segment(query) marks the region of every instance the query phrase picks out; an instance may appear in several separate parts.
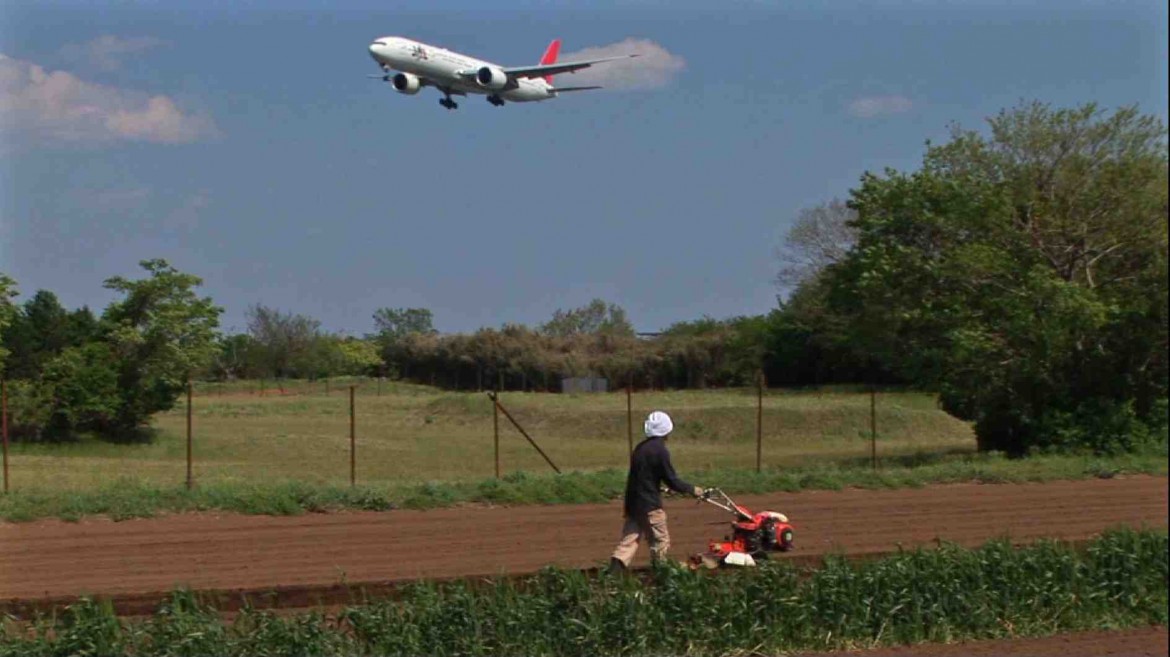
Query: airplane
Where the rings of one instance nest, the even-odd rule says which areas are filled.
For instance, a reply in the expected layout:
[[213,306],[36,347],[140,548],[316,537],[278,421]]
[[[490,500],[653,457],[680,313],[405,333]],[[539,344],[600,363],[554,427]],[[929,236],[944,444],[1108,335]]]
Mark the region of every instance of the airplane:
[[402,37],[388,36],[376,39],[369,47],[369,52],[384,73],[368,76],[390,82],[398,93],[413,95],[426,86],[434,87],[445,95],[438,103],[451,111],[459,106],[451,97],[455,95],[484,94],[491,105],[499,107],[508,102],[530,102],[556,98],[559,93],[599,89],[599,86],[577,86],[553,87],[553,75],[574,72],[600,63],[637,57],[636,54],[581,61],[557,63],[561,42],[558,38],[551,42],[536,66],[505,67]]

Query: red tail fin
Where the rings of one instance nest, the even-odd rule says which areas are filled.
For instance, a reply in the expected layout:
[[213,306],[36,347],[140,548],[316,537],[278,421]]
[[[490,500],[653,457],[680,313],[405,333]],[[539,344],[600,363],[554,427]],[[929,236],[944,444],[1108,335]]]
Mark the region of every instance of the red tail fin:
[[[561,43],[561,39],[554,39],[548,46],[545,52],[538,63],[541,65],[547,65],[556,63],[560,48]],[[551,85],[553,82],[553,75],[544,76],[545,81]]]

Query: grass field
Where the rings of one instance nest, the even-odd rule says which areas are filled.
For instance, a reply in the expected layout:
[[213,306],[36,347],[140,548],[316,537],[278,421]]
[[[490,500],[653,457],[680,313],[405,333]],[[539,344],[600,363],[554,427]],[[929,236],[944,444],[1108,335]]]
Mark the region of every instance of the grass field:
[[[318,485],[346,485],[349,481],[349,415],[346,382],[331,384],[287,383],[284,396],[270,383],[262,396],[257,383],[204,387],[196,391],[193,407],[195,480],[201,485],[298,481]],[[494,476],[493,417],[491,400],[483,393],[453,393],[417,385],[367,382],[358,388],[356,402],[357,482],[373,486],[478,480]],[[14,491],[95,490],[126,479],[152,485],[180,485],[186,477],[185,408],[182,400],[176,409],[156,417],[152,442],[117,444],[90,439],[59,445],[14,444],[10,468]],[[763,407],[763,462],[767,469],[869,463],[870,450],[870,397],[857,391],[767,391]],[[642,419],[649,410],[664,409],[675,418],[676,430],[669,443],[679,471],[754,469],[756,456],[756,390],[637,392],[633,397],[634,440],[640,439]],[[562,470],[624,470],[628,451],[626,395],[621,393],[571,395],[506,392],[500,400]],[[886,464],[973,453],[976,446],[970,427],[937,409],[933,395],[913,392],[886,392],[877,394],[878,456]],[[501,413],[500,420],[501,472],[549,473],[550,468]]]
[[[20,522],[51,516],[71,520],[100,513],[117,519],[212,509],[258,514],[289,514],[336,509],[426,508],[464,503],[549,504],[600,502],[620,497],[624,484],[628,445],[625,393],[565,395],[508,393],[501,401],[567,475],[558,477],[501,413],[500,421],[501,480],[494,479],[493,406],[485,394],[446,392],[423,386],[366,382],[357,392],[357,488],[349,485],[349,402],[345,386],[300,383],[260,394],[254,382],[199,390],[193,404],[195,489],[186,490],[185,406],[156,417],[152,441],[120,444],[90,439],[64,444],[16,444],[11,452],[11,494],[0,496],[0,519]],[[1105,458],[1088,455],[1047,455],[1018,460],[978,452],[969,426],[938,410],[931,394],[887,391],[876,395],[878,470],[871,469],[870,395],[849,390],[771,391],[765,395],[763,411],[763,471],[755,472],[756,395],[752,389],[643,393],[633,396],[635,441],[640,434],[641,418],[651,409],[667,409],[677,422],[670,446],[679,473],[702,485],[718,485],[731,493],[920,486],[933,483],[1044,481],[1133,474],[1167,474],[1166,450]]]

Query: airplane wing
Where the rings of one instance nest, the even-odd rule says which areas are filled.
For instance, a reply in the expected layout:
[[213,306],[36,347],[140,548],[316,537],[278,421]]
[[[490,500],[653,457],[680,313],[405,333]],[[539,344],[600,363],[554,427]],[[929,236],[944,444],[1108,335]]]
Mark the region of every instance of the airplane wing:
[[[427,78],[420,76],[416,76],[419,80],[419,85],[424,88],[428,86],[435,87],[450,95],[466,96],[466,93],[457,89],[447,87]],[[381,74],[370,74],[366,77],[373,79],[380,79],[386,82],[391,82],[393,78],[393,74],[389,72]]]
[[595,64],[638,57],[637,53],[636,54],[573,62],[564,62],[552,64],[521,67],[509,67],[501,70],[511,79],[522,78],[533,78],[568,73],[587,68]]

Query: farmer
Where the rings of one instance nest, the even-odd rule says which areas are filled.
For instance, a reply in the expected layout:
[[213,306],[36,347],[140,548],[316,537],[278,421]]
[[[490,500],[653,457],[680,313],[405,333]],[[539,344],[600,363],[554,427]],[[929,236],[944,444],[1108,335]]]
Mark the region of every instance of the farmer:
[[665,442],[673,428],[672,420],[665,412],[655,411],[650,414],[644,424],[645,439],[637,445],[632,453],[624,500],[624,521],[621,538],[612,554],[609,567],[610,572],[619,572],[627,569],[635,554],[640,540],[645,537],[649,543],[652,561],[661,559],[668,550],[670,543],[665,514],[660,497],[660,486],[664,483],[677,492],[702,496],[703,489],[683,481],[674,471]]

